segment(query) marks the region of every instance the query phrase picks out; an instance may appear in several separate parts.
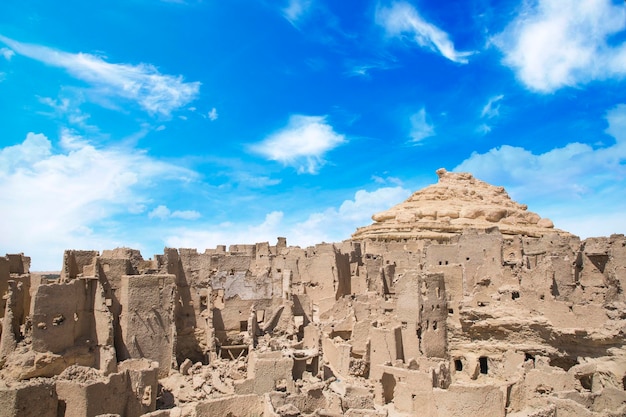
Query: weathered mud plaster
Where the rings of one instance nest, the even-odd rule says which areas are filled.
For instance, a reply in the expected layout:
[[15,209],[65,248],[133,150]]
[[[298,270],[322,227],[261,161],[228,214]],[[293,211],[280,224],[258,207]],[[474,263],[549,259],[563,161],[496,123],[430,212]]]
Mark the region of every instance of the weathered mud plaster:
[[170,417],[217,415],[246,416],[477,416],[582,416],[605,417],[626,415],[626,236],[618,235],[581,240],[510,199],[502,187],[494,187],[470,176],[439,170],[439,183],[416,192],[405,202],[373,216],[374,224],[358,229],[349,241],[304,248],[287,246],[287,239],[204,250],[168,248],[148,261],[135,249],[66,250],[59,274],[34,274],[29,271],[30,259],[21,254],[0,257],[0,289],[3,293],[0,344],[0,416],[65,416],[102,415]]

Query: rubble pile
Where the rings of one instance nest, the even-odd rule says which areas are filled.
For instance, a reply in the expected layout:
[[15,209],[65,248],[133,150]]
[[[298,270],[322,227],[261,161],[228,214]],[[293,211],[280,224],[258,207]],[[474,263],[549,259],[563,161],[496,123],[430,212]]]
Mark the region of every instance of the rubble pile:
[[59,275],[30,273],[30,259],[21,253],[0,257],[1,328],[0,343],[0,416],[142,416],[165,417],[200,416],[513,416],[517,417],[626,416],[626,294],[626,237],[622,235],[581,240],[512,201],[501,187],[494,187],[467,175],[438,170],[439,183],[414,194],[408,201],[374,217],[374,224],[358,230],[349,241],[304,248],[288,246],[283,237],[275,244],[221,246],[203,251],[170,248],[146,261],[137,250],[122,248],[102,251],[66,250]]

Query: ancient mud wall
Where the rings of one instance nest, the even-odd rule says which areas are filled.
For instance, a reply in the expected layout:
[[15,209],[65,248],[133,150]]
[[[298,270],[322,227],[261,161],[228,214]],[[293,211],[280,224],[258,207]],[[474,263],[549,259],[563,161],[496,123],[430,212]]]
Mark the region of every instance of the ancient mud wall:
[[[138,251],[124,248],[107,251],[65,251],[60,278],[54,282],[31,278],[24,256],[0,258],[0,283],[7,293],[0,345],[1,351],[0,389],[7,393],[3,414],[38,415],[39,407],[24,405],[20,392],[50,392],[59,416],[109,414],[136,416],[151,412],[163,417],[171,410],[231,410],[237,399],[258,398],[249,407],[250,414],[295,415],[319,412],[352,415],[385,415],[389,410],[431,416],[464,415],[618,415],[626,410],[626,353],[623,346],[626,314],[626,238],[622,235],[584,240],[559,232],[538,237],[502,235],[497,228],[471,229],[447,239],[349,241],[306,248],[289,247],[283,238],[276,244],[237,245],[198,252],[192,249],[169,249],[147,261]],[[43,377],[44,385],[33,385],[34,377]],[[114,407],[107,398],[124,398]]]

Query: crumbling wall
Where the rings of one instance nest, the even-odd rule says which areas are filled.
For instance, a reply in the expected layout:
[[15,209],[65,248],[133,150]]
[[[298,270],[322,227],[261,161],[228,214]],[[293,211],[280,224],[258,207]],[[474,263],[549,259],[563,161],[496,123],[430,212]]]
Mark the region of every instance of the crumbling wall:
[[294,274],[293,281],[294,285],[300,285],[302,289],[302,293],[307,294],[314,303],[318,305],[320,313],[329,309],[334,303],[338,299],[351,292],[351,284],[350,261],[349,256],[340,253],[333,244],[319,244],[312,248],[308,248],[305,253],[304,257],[298,259],[298,265],[299,275]]
[[443,358],[447,357],[448,352],[447,345],[447,326],[446,322],[448,314],[446,295],[445,283],[443,274],[424,274],[419,277],[419,320],[420,324],[419,329],[420,348],[424,355],[428,357],[436,357]]
[[[30,267],[30,257],[24,256],[24,254],[8,254],[0,258],[0,319],[4,317],[7,300],[5,296],[9,291],[9,281],[13,281],[19,284],[21,291],[21,296],[22,300],[18,302],[23,305],[24,310],[28,312],[30,308],[30,295],[29,293],[31,284]],[[0,326],[0,334],[2,330]]]
[[[398,411],[429,416],[466,415],[502,415],[537,410],[548,413],[592,413],[610,409],[615,416],[626,409],[626,357],[623,346],[626,239],[623,235],[583,240],[563,234],[546,234],[542,237],[502,236],[497,229],[469,230],[446,239],[351,242],[318,245],[307,249],[287,247],[284,239],[275,246],[267,244],[222,246],[200,253],[193,249],[167,249],[153,261],[143,259],[138,251],[126,248],[109,251],[68,251],[64,257],[64,283],[33,285],[32,331],[27,316],[28,290],[16,296],[28,273],[23,257],[0,259],[0,283],[13,281],[0,347],[7,346],[7,367],[28,364],[18,378],[57,375],[73,363],[88,365],[98,375],[85,379],[68,371],[57,384],[59,414],[102,412],[133,416],[151,412],[156,408],[157,377],[172,379],[160,396],[179,395],[170,414],[195,411],[233,413],[238,399],[254,399],[246,413],[261,409],[272,415],[295,415],[317,404],[327,414],[379,415],[372,403],[393,405]],[[120,398],[114,407],[90,397]],[[0,379],[14,374],[0,369]],[[275,393],[263,403],[260,398],[268,392]],[[238,396],[214,399],[235,392]]]
[[24,299],[22,284],[11,280],[7,282],[8,286],[7,293],[5,297],[5,311],[2,323],[2,332],[0,336],[0,364],[3,363],[7,356],[14,351],[18,343],[23,337],[21,330],[21,325],[24,321],[25,312]]
[[48,381],[33,381],[7,387],[0,387],[0,417],[58,417],[57,410],[58,400],[54,382]]
[[155,410],[158,390],[159,363],[144,359],[129,359],[119,364],[119,371],[128,373],[128,380],[127,397],[125,410],[123,415],[127,417],[133,417],[142,415]]
[[66,283],[40,285],[35,296],[34,304],[32,344],[34,350],[38,352],[45,352],[62,353],[68,349],[77,345],[91,346],[96,341],[93,310],[95,309],[93,304],[97,283],[96,279],[76,279]]
[[415,301],[420,299],[420,273],[416,270],[405,273],[399,280],[397,286],[398,292],[396,314],[401,326],[403,353],[403,358],[417,358],[423,354],[421,343],[422,330],[420,318],[420,303]]
[[[8,282],[10,279],[10,265],[8,257],[0,257],[0,295],[6,294],[8,290]],[[6,306],[6,301],[4,297],[0,297],[0,318],[4,317],[5,310]]]
[[283,356],[281,351],[260,353],[254,352],[250,354],[248,362],[248,374],[246,379],[235,384],[235,392],[239,394],[255,394],[260,395],[277,390],[278,391],[295,392],[295,386],[292,374],[293,374],[294,360],[291,358]]
[[99,251],[89,250],[65,250],[63,257],[63,261],[60,276],[60,281],[68,281],[83,275],[85,267],[93,265],[95,258],[99,255]]
[[56,390],[59,402],[59,415],[66,417],[73,417],[96,416],[104,414],[125,415],[129,387],[128,374],[124,372],[112,374],[107,377],[98,377],[81,371],[80,367],[72,367],[64,372],[56,383]]
[[148,358],[159,362],[159,376],[166,376],[175,362],[176,333],[174,322],[174,310],[178,297],[176,290],[174,275],[159,275],[148,274],[144,275],[126,275],[122,276],[120,301],[123,307],[120,322],[123,340],[129,357],[134,359],[143,358]]
[[199,402],[195,408],[196,415],[202,416],[204,415],[209,416],[213,415],[218,416],[247,417],[253,417],[262,415],[264,408],[263,398],[256,395],[239,395],[220,398]]

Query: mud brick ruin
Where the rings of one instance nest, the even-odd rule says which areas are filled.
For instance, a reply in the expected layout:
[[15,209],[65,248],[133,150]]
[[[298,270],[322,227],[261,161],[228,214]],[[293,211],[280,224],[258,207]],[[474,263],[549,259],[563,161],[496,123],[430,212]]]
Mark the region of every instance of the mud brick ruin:
[[283,237],[274,245],[263,243],[198,250],[168,248],[148,261],[136,250],[124,248],[102,251],[66,250],[59,275],[54,276],[29,273],[30,259],[22,254],[0,257],[1,328],[0,347],[0,416],[172,416],[461,416],[570,417],[626,415],[626,294],[626,236],[620,235],[580,240],[510,199],[503,188],[489,185],[468,175],[438,170],[439,182],[413,194],[406,202],[373,216],[374,224],[358,229],[349,241],[306,248],[288,246]]

